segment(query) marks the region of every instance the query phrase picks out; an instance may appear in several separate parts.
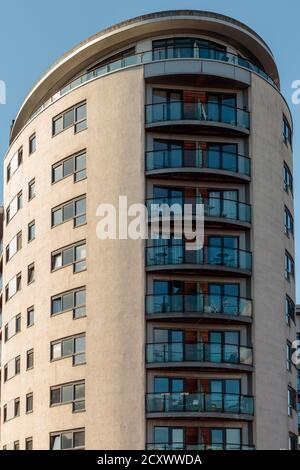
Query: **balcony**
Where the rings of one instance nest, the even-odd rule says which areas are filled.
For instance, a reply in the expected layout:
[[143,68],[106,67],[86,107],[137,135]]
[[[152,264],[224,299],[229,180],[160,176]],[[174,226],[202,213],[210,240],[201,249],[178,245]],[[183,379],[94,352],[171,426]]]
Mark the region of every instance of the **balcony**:
[[151,343],[146,345],[146,364],[153,367],[197,367],[220,368],[238,368],[249,370],[249,365],[251,367],[253,362],[252,351],[251,347],[234,344],[225,344],[209,342],[187,343],[174,342],[172,343]]
[[204,216],[207,222],[218,222],[218,218],[221,223],[242,224],[249,228],[251,221],[251,207],[249,204],[229,199],[213,197],[206,198],[198,197],[189,197],[191,198],[177,197],[170,198],[160,198],[148,199],[146,202],[150,219],[156,219],[160,217],[170,217],[170,208],[174,207],[173,215],[178,216],[185,216],[185,205],[191,206],[192,214],[196,216],[196,206],[202,204],[204,207]]
[[249,158],[240,154],[210,149],[206,149],[204,158],[203,153],[197,149],[187,150],[189,149],[171,149],[169,150],[155,150],[146,152],[146,172],[147,176],[162,176],[166,175],[171,176],[176,173],[176,178],[181,177],[187,178],[188,177],[195,178],[197,173],[205,174],[206,177],[225,178],[235,180],[240,179],[250,181],[251,166]]
[[[205,127],[205,131],[212,131],[215,133],[217,126],[217,133],[228,130],[231,135],[237,133],[249,134],[250,124],[250,115],[248,111],[240,108],[209,101],[204,104],[198,102],[175,101],[147,104],[145,108],[146,114],[145,119],[147,128],[162,130],[160,126],[164,126],[166,131],[171,132],[173,131],[187,133],[197,133],[201,128]],[[189,129],[185,125],[188,124]]]
[[148,450],[168,451],[179,450],[197,451],[212,450],[226,450],[231,451],[235,450],[240,451],[244,451],[255,450],[255,447],[253,446],[241,444],[219,443],[208,444],[204,444],[198,443],[200,444],[189,445],[182,442],[174,443],[147,443],[146,448]]
[[150,393],[146,395],[146,412],[157,417],[157,415],[172,417],[184,416],[185,417],[205,417],[211,414],[215,416],[221,414],[230,414],[231,420],[233,415],[247,415],[252,416],[254,412],[254,401],[252,396],[247,396],[238,394],[206,393],[199,392],[197,393]]
[[252,263],[252,256],[251,252],[234,248],[230,248],[217,246],[205,246],[200,250],[188,250],[182,240],[172,240],[180,243],[169,246],[163,243],[163,240],[158,240],[161,244],[156,246],[151,246],[146,248],[146,261],[147,271],[184,271],[188,270],[192,271],[196,271],[200,269],[204,272],[210,272],[214,271],[219,273],[223,271],[227,273],[239,273],[239,275],[251,275]]
[[251,300],[245,298],[233,296],[214,294],[202,294],[198,294],[150,295],[146,295],[146,315],[152,319],[198,319],[203,318],[214,321],[218,319],[222,321],[226,320],[240,322],[251,322],[252,316],[252,304]]

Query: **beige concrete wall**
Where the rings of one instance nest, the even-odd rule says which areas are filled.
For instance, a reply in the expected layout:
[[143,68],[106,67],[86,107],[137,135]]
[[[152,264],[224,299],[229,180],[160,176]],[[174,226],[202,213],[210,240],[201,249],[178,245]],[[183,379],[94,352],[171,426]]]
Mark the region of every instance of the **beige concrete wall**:
[[293,341],[295,334],[295,327],[288,328],[285,323],[284,306],[286,292],[295,299],[293,279],[289,284],[284,277],[284,265],[285,247],[293,254],[293,240],[288,240],[284,233],[283,224],[284,204],[285,200],[292,213],[292,200],[283,193],[283,163],[285,159],[291,168],[291,153],[284,143],[282,135],[282,112],[289,118],[290,115],[284,102],[278,92],[260,78],[253,74],[251,90],[251,134],[250,141],[252,160],[252,187],[253,221],[252,240],[254,268],[253,273],[254,322],[253,329],[253,340],[255,359],[254,392],[256,399],[255,438],[258,449],[273,449],[288,448],[288,430],[297,433],[297,425],[296,412],[293,420],[287,416],[287,387],[290,382],[295,389],[295,369],[292,374],[286,370],[286,356],[285,349],[287,339]]
[[[6,165],[17,148],[24,145],[24,162],[5,187],[5,206],[22,188],[24,206],[5,229],[4,248],[20,229],[23,234],[23,247],[4,268],[4,285],[16,274],[22,270],[22,289],[4,306],[3,325],[18,313],[22,313],[22,331],[3,346],[2,364],[21,354],[21,374],[3,385],[3,375],[1,405],[18,396],[22,400],[20,417],[1,425],[1,446],[19,439],[21,450],[25,444],[25,438],[33,436],[34,449],[49,449],[49,432],[86,427],[86,448],[144,448],[144,318],[143,313],[144,291],[144,277],[143,244],[138,242],[100,242],[96,237],[96,207],[102,202],[116,203],[120,192],[128,195],[130,202],[144,202],[143,156],[143,72],[141,68],[135,68],[96,81],[69,94],[44,112],[29,125],[15,143],[6,159]],[[86,331],[87,347],[87,365],[72,367],[71,358],[50,364],[50,341]],[[71,405],[49,408],[50,386],[80,379],[86,379],[86,413],[72,414]],[[87,240],[88,271],[74,275],[71,266],[54,273],[50,273],[50,254],[54,250],[83,239]],[[73,321],[71,312],[50,318],[50,296],[87,284],[87,317]],[[71,221],[51,229],[51,208],[87,192],[88,224],[74,230]],[[88,119],[88,130],[75,135],[72,127],[54,138],[51,134],[52,117],[84,99],[87,99]],[[72,176],[51,186],[51,165],[56,162],[87,147],[87,179],[74,185]],[[35,261],[36,279],[32,285],[26,286],[26,266]],[[36,222],[36,240],[27,244],[27,225],[33,218]],[[26,308],[35,305],[35,326],[26,329]],[[34,393],[34,412],[30,415],[25,415],[25,394]],[[37,152],[28,157],[28,138],[34,131],[37,135]],[[26,351],[34,347],[35,369],[26,372]],[[28,203],[27,184],[35,176],[37,197]]]

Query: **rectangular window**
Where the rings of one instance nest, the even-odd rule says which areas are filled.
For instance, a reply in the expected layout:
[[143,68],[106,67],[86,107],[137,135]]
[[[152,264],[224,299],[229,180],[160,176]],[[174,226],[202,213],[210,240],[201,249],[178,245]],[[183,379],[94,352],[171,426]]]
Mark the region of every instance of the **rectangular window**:
[[28,187],[28,199],[29,201],[33,199],[36,195],[35,179],[33,179],[29,182]]
[[16,316],[5,325],[4,333],[4,337],[5,341],[6,342],[12,338],[14,336],[21,331],[21,314],[19,314]]
[[285,314],[286,324],[290,326],[291,322],[291,319],[295,324],[295,304],[292,300],[288,295],[286,295],[285,306]]
[[298,450],[298,439],[297,435],[293,434],[294,433],[289,433],[289,450]]
[[284,164],[284,169],[283,173],[284,181],[284,189],[286,192],[290,192],[292,196],[293,194],[293,177],[291,172],[287,164],[285,162]]
[[17,292],[21,290],[21,273],[19,273],[13,278],[12,278],[6,286],[5,289],[5,300],[6,302],[12,298]]
[[6,382],[14,377],[19,374],[20,374],[20,356],[17,356],[17,357],[8,362],[4,367],[4,382]]
[[288,371],[291,371],[292,365],[292,346],[290,342],[288,341],[287,340],[286,349],[286,367]]
[[288,416],[291,417],[293,416],[293,410],[296,411],[297,411],[297,393],[293,388],[289,387],[288,388]]
[[25,444],[25,450],[29,450],[27,451],[33,450],[33,438],[31,437],[27,438],[26,437]]
[[284,214],[284,226],[285,234],[289,237],[291,234],[293,237],[294,233],[294,220],[288,208],[285,205]]
[[6,422],[11,420],[19,416],[20,414],[20,398],[18,398],[11,400],[11,401],[4,405],[3,412],[3,421]]
[[294,278],[295,269],[294,268],[294,261],[291,255],[286,251],[285,256],[285,278],[289,281],[291,277]]
[[26,359],[26,369],[29,370],[34,368],[34,350],[32,349],[28,351],[27,350]]
[[73,366],[77,365],[84,364],[86,360],[85,353],[85,334],[79,335],[61,339],[56,341],[51,342],[51,361],[59,360],[68,357],[72,357]]
[[288,121],[286,117],[284,115],[283,118],[283,138],[285,143],[288,144],[288,142],[290,146],[292,149],[292,131]]
[[13,156],[10,161],[7,167],[7,182],[9,181],[12,176],[17,170],[22,163],[23,159],[23,148],[21,147]]
[[74,177],[74,182],[77,182],[86,178],[86,151],[81,151],[83,152],[78,153],[67,158],[52,166],[52,183],[55,183],[71,175]]
[[22,192],[21,190],[10,203],[6,210],[6,223],[7,225],[22,207]]
[[20,446],[19,441],[14,441],[14,451],[19,451],[20,450]]
[[73,219],[73,224],[74,228],[75,228],[86,223],[86,195],[81,197],[77,198],[65,203],[60,206],[56,208],[52,209],[52,228],[65,222]]
[[73,319],[80,318],[86,316],[86,288],[79,288],[74,290],[53,296],[51,300],[51,315],[55,315],[71,311],[73,315]]
[[72,450],[70,449],[84,450],[85,444],[85,432],[84,428],[82,429],[72,430],[54,433],[50,433],[50,450]]
[[80,382],[75,382],[61,385],[57,386],[51,387],[50,392],[50,406],[66,404],[72,404],[72,411],[75,412],[85,411],[85,381],[78,381]]
[[33,134],[29,139],[29,155],[33,154],[36,150],[36,134]]
[[26,395],[26,413],[32,413],[33,411],[33,393],[30,393]]
[[35,221],[32,221],[32,222],[28,224],[28,242],[30,242],[34,240],[35,238]]
[[7,246],[6,249],[6,264],[22,247],[22,231],[20,231],[10,242]]
[[60,250],[53,252],[51,256],[51,267],[52,271],[56,271],[56,270],[66,266],[73,265],[73,272],[75,273],[80,272],[86,269],[86,242],[80,242],[77,244],[71,245]]
[[61,114],[53,119],[52,130],[53,136],[54,136],[67,129],[74,126],[74,132],[77,133],[87,128],[87,108],[86,103],[81,103],[65,111]]
[[34,308],[33,306],[27,309],[27,327],[30,327],[34,325]]
[[28,285],[34,282],[35,280],[35,264],[33,263],[29,265],[27,269],[27,283]]

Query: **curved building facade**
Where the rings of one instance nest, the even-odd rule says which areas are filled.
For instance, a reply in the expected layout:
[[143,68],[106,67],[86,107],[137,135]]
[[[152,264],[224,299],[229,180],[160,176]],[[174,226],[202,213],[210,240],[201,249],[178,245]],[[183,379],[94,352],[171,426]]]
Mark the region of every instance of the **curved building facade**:
[[[51,67],[28,94],[12,127],[10,147],[5,158],[1,404],[1,447],[26,449],[267,449],[294,448],[297,431],[297,415],[295,409],[296,371],[291,359],[291,344],[295,336],[292,158],[292,117],[281,92],[278,72],[271,50],[256,33],[236,20],[213,13],[186,10],[154,13],[118,24],[81,43]],[[190,251],[186,240],[99,240],[97,236],[97,209],[100,203],[119,204],[119,195],[127,195],[129,203],[205,203],[205,239],[202,251]]]

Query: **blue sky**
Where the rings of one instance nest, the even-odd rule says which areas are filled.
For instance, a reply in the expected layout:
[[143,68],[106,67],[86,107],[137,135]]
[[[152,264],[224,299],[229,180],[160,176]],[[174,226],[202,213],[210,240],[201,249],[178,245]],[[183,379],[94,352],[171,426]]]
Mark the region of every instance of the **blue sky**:
[[[272,49],[280,71],[282,91],[290,106],[293,114],[295,131],[294,150],[295,207],[296,211],[295,219],[296,231],[299,226],[300,212],[300,164],[298,156],[300,145],[300,106],[293,105],[291,101],[291,83],[295,80],[300,80],[299,42],[300,0],[289,0],[285,2],[278,2],[271,0],[252,0],[248,2],[241,0],[160,0],[143,1],[139,0],[110,0],[106,2],[98,0],[53,0],[46,2],[39,0],[11,0],[1,3],[0,10],[0,80],[6,81],[7,91],[7,105],[0,105],[0,154],[2,158],[7,150],[10,122],[15,116],[21,103],[33,84],[45,70],[61,55],[85,38],[110,25],[128,18],[155,11],[174,9],[201,9],[226,14],[244,22],[258,32],[266,41]],[[300,229],[296,241],[296,250],[299,255]],[[300,283],[298,283],[297,298],[300,303]],[[0,177],[2,182],[2,168]]]

